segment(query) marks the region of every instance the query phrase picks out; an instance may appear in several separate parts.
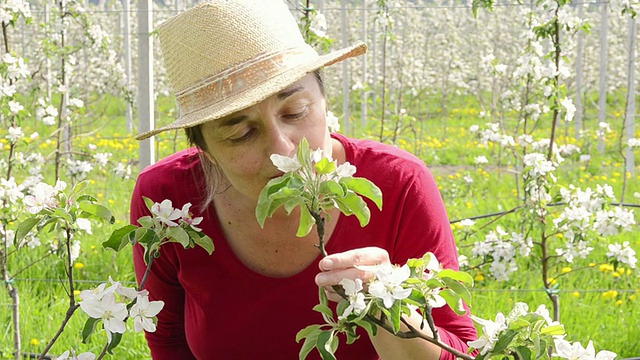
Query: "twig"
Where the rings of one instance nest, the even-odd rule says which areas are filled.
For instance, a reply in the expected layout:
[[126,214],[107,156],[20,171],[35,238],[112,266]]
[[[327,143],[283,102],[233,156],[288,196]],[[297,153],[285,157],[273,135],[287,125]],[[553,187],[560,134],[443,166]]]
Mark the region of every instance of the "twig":
[[401,332],[395,333],[389,324],[387,324],[384,320],[375,318],[374,316],[368,315],[366,317],[377,325],[395,336],[400,338],[407,339],[420,338],[433,344],[453,354],[457,357],[466,360],[472,360],[476,359],[472,356],[461,352],[433,338],[422,333],[416,329],[404,319],[401,319],[404,324],[409,328],[409,332]]

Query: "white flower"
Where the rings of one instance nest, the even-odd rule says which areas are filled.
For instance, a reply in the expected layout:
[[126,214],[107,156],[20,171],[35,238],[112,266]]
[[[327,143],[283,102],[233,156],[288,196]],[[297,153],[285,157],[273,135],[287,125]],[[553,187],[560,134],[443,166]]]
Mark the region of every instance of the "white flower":
[[374,296],[383,300],[384,305],[386,308],[390,308],[396,300],[406,299],[411,293],[411,289],[406,289],[401,286],[402,283],[410,277],[410,268],[406,265],[399,267],[393,266],[389,264],[378,265],[375,272],[377,277],[371,283],[369,287],[369,293]]
[[174,209],[172,205],[172,200],[166,199],[160,203],[156,203],[152,206],[151,211],[157,218],[160,222],[164,223],[169,226],[178,226],[178,224],[172,220],[178,220],[182,215],[181,211],[178,209]]
[[484,164],[488,163],[488,158],[487,160],[486,156],[477,156],[474,160],[474,161],[476,165]]
[[106,166],[109,160],[113,155],[113,154],[107,152],[105,153],[96,153],[93,157],[94,160],[98,166],[102,167]]
[[88,233],[88,234],[92,234],[91,222],[88,219],[84,218],[79,218],[76,220],[76,224],[79,229],[84,231]]
[[19,127],[13,127],[13,126],[8,128],[8,133],[9,134],[4,137],[9,140],[12,143],[14,143],[21,139],[24,135],[23,130]]
[[608,245],[609,250],[606,255],[609,257],[615,257],[617,261],[628,265],[632,268],[635,268],[637,263],[636,252],[629,246],[629,242],[625,241],[622,245],[617,243]]
[[189,225],[193,230],[198,231],[199,231],[203,230],[197,227],[195,226],[198,225],[202,222],[203,218],[204,217],[199,217],[193,218],[193,214],[190,211],[190,207],[193,205],[190,203],[186,203],[182,208],[180,212],[180,216],[181,220]]
[[330,132],[339,132],[340,130],[340,125],[338,117],[335,116],[331,111],[327,111],[326,117],[326,121],[328,128]]
[[465,219],[461,221],[460,222],[459,224],[464,227],[469,227],[475,225],[475,221],[470,219]]
[[568,122],[572,121],[574,117],[576,110],[576,108],[571,98],[566,97],[560,101],[560,103],[566,110],[565,120]]
[[103,325],[107,333],[109,344],[111,341],[111,333],[124,333],[126,330],[126,326],[124,320],[128,314],[125,303],[116,303],[115,296],[113,293],[107,293],[100,300],[94,299],[84,300],[79,303],[81,309],[91,317],[95,319],[103,319]]
[[271,154],[270,158],[273,164],[281,171],[285,173],[294,172],[301,168],[302,164],[298,160],[296,155],[289,157],[277,154]]
[[150,302],[147,295],[138,295],[136,302],[131,308],[129,314],[134,320],[134,328],[136,332],[140,332],[144,330],[148,332],[155,332],[156,328],[154,318],[164,306],[164,301],[152,301]]
[[357,278],[354,280],[345,278],[338,283],[344,288],[345,294],[349,303],[348,307],[344,311],[339,317],[339,320],[346,319],[351,313],[358,315],[366,308],[365,297],[361,291],[363,290],[362,281],[361,279]]
[[94,360],[96,359],[96,355],[90,352],[86,352],[81,354],[76,354],[75,350],[71,348],[71,351],[68,350],[64,352],[64,353],[57,357],[54,357],[55,360]]
[[479,128],[479,126],[474,124],[475,125],[471,125],[469,129],[470,132],[474,133],[478,132]]
[[25,109],[23,108],[25,107],[18,102],[14,101],[9,101],[8,106],[9,104],[10,111],[14,114],[18,114],[21,110]]
[[73,243],[71,244],[69,256],[70,256],[70,262],[73,263],[76,261],[80,254],[80,242],[78,241],[73,241]]
[[53,208],[58,206],[58,201],[56,197],[58,193],[66,188],[66,183],[62,181],[58,180],[55,187],[45,183],[41,182],[34,186],[31,191],[31,195],[25,196],[23,201],[27,211],[35,215],[45,208]]
[[347,177],[350,177],[354,175],[356,171],[356,167],[352,165],[348,162],[345,162],[337,167],[335,170],[335,176],[336,180]]
[[495,321],[482,319],[471,315],[473,321],[481,325],[483,329],[483,335],[474,341],[467,342],[468,345],[476,349],[481,349],[481,355],[484,355],[493,349],[499,337],[500,332],[507,328],[505,316],[501,313],[497,313]]
[[640,139],[634,138],[630,138],[632,139],[628,139],[627,144],[630,148],[640,147]]

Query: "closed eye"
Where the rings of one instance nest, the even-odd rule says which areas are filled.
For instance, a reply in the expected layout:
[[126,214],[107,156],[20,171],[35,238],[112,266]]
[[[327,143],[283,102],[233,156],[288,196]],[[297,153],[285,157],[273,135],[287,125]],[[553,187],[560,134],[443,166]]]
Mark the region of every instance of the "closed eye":
[[296,120],[302,118],[307,115],[309,106],[307,105],[306,105],[284,114],[283,118],[290,120]]
[[228,139],[231,143],[235,145],[240,144],[252,139],[253,138],[257,135],[258,131],[256,128],[251,128],[242,135],[238,137],[233,137]]

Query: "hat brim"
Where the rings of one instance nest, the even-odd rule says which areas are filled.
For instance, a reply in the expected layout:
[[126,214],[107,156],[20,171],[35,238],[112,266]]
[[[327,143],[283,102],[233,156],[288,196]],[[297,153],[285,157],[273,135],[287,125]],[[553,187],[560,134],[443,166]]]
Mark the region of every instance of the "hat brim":
[[307,63],[292,68],[276,76],[266,80],[259,86],[242,91],[212,105],[181,116],[171,124],[137,135],[136,140],[143,140],[165,131],[174,130],[192,127],[213,120],[218,119],[245,109],[261,102],[271,96],[285,89],[292,84],[304,77],[306,74],[349,58],[358,56],[366,53],[367,47],[364,43],[359,43],[353,46],[335,51],[325,55],[320,56],[316,59]]

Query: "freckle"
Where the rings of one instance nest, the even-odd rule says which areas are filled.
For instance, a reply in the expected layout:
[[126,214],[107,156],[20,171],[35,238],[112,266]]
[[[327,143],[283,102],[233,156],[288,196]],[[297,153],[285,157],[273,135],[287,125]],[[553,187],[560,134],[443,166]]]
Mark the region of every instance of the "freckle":
[[278,253],[280,251],[276,249],[275,252],[276,253]]
[[231,225],[233,223],[230,221],[228,221],[228,225]]

